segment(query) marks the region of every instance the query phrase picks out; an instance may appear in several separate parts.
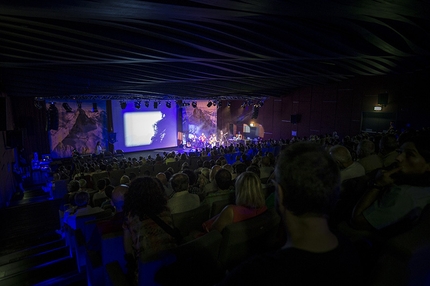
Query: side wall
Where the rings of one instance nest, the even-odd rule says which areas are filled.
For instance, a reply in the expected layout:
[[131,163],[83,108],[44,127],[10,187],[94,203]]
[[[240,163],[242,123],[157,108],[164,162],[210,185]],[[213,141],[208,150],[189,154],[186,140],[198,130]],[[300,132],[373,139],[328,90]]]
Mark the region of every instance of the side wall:
[[[6,138],[6,131],[0,131],[0,208],[5,207],[16,190],[17,186],[16,182],[14,179],[13,171],[15,160],[15,149],[8,148],[6,145],[7,136]],[[6,126],[7,130],[12,130],[14,125],[11,110],[10,98],[6,97],[4,94],[0,94],[0,97],[6,98]],[[1,116],[5,116],[2,113]]]
[[[337,132],[339,136],[355,135],[366,129],[367,126],[362,126],[363,114],[367,116],[374,116],[376,121],[379,117],[392,116],[399,130],[409,126],[417,129],[430,126],[430,97],[427,93],[427,82],[430,77],[428,72],[408,75],[371,77],[358,78],[335,84],[302,88],[298,89],[279,98],[270,98],[265,101],[264,106],[259,109],[258,119],[251,119],[252,107],[248,106],[244,108],[240,106],[244,101],[233,101],[230,107],[224,105],[218,112],[218,127],[228,131],[230,123],[236,126],[253,123],[264,127],[264,139],[291,138],[293,133],[300,137]],[[373,107],[378,105],[378,96],[382,93],[388,93],[388,104],[384,106],[382,111],[374,111]],[[291,115],[300,115],[300,121],[295,124],[291,122]]]

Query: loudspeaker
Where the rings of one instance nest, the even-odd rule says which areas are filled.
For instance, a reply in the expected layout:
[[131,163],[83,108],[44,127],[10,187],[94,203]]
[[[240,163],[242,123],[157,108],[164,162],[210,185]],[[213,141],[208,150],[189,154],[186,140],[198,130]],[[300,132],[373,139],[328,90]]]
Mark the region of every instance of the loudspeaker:
[[108,139],[110,144],[113,144],[117,142],[116,135],[117,134],[113,132],[109,132],[108,135]]
[[301,118],[300,114],[295,114],[291,115],[291,123],[296,124],[300,122],[300,118]]
[[0,131],[5,131],[7,130],[6,117],[7,117],[6,112],[6,98],[4,97],[0,97]]
[[254,105],[253,107],[251,119],[256,119],[258,118],[259,108],[259,107]]
[[378,104],[383,105],[387,105],[388,103],[388,94],[386,93],[381,93],[383,94],[379,94],[378,97]]
[[56,104],[51,104],[47,111],[47,130],[58,130],[59,124],[59,117],[58,110],[55,105]]

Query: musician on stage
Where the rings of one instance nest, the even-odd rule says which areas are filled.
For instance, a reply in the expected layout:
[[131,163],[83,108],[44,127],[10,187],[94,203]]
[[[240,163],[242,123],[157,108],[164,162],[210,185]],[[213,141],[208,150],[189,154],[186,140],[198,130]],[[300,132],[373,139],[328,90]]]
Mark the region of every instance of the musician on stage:
[[215,146],[217,141],[216,134],[215,133],[211,134],[211,135],[209,139],[209,144],[213,147]]
[[236,139],[238,140],[242,140],[243,138],[241,132],[240,134],[240,130],[237,135],[236,133]]

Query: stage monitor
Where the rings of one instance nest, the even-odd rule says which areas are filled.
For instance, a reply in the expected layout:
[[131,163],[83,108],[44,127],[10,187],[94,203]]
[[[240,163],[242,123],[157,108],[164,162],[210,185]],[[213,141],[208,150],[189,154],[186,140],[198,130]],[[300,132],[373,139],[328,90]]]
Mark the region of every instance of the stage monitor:
[[166,106],[167,101],[161,101],[159,105],[157,100],[157,105],[151,104],[143,104],[146,100],[142,100],[142,104],[136,104],[134,100],[128,100],[124,109],[124,105],[119,101],[112,101],[112,113],[113,125],[117,141],[114,145],[114,149],[121,149],[125,152],[133,152],[173,147],[177,146],[177,115],[176,104],[172,104],[170,108]]

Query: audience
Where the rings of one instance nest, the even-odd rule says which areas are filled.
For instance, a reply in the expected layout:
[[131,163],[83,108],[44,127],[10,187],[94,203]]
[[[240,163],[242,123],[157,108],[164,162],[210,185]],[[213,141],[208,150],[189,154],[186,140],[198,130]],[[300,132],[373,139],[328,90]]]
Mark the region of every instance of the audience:
[[[383,134],[378,142],[379,136],[363,133],[355,136],[342,138],[330,134],[284,140],[231,145],[225,148],[205,148],[200,152],[197,167],[188,157],[173,153],[157,154],[156,159],[114,158],[112,162],[100,161],[105,159],[93,158],[86,160],[79,156],[73,157],[77,168],[69,168],[69,177],[81,179],[86,170],[110,170],[158,164],[164,165],[166,170],[155,175],[151,169],[146,167],[139,172],[134,180],[126,176],[121,177],[120,184],[114,187],[103,179],[97,182],[99,192],[94,194],[93,203],[100,197],[107,198],[100,208],[89,208],[84,184],[74,180],[69,182],[65,200],[71,207],[61,222],[66,221],[73,225],[73,217],[111,207],[115,216],[96,225],[102,233],[124,231],[124,244],[132,278],[137,282],[137,263],[156,259],[161,252],[177,245],[172,235],[161,228],[152,218],[155,214],[172,227],[171,214],[183,212],[199,207],[201,202],[211,205],[215,201],[222,200],[229,201],[227,206],[217,215],[203,223],[204,230],[221,232],[226,226],[261,214],[269,208],[275,208],[282,217],[282,225],[288,238],[284,247],[275,253],[262,255],[248,261],[227,275],[221,285],[267,284],[271,285],[323,283],[338,285],[343,284],[360,284],[360,262],[348,240],[339,235],[338,223],[327,226],[328,217],[336,217],[331,211],[333,206],[338,206],[337,192],[341,182],[349,181],[342,184],[341,200],[345,201],[345,193],[352,194],[340,218],[350,222],[351,226],[359,230],[380,231],[394,230],[400,232],[414,225],[426,205],[430,204],[430,139],[425,131],[396,134]],[[163,163],[180,161],[175,169]],[[268,146],[275,147],[274,152],[265,151]],[[285,147],[285,151],[278,157],[279,151]],[[357,192],[349,192],[350,188],[355,188]],[[267,191],[267,195],[262,189],[263,185]]]
[[226,206],[220,213],[203,224],[203,229],[208,232],[215,229],[220,232],[228,225],[233,223],[242,221],[256,216],[266,211],[265,200],[261,186],[260,180],[257,175],[251,172],[242,173],[236,180],[235,189],[236,203]]
[[189,178],[187,174],[183,173],[178,173],[173,175],[170,181],[174,194],[167,202],[167,206],[170,210],[171,214],[179,213],[188,211],[196,208],[200,206],[200,199],[198,195],[189,193]]
[[123,206],[125,199],[125,194],[128,192],[129,188],[130,180],[128,176],[127,175],[123,175],[120,180],[120,185],[114,188],[113,192],[112,193],[112,203],[115,207],[117,211],[122,211]]
[[171,198],[172,197],[174,193],[170,183],[167,178],[166,174],[162,172],[159,172],[156,176],[156,177],[162,184],[164,189],[164,193],[167,198]]
[[381,158],[375,153],[375,145],[372,141],[368,140],[361,140],[357,147],[357,156],[359,160],[358,161],[364,168],[366,174],[367,174],[375,170],[380,169],[384,166],[383,165]]
[[280,250],[273,254],[260,255],[244,263],[228,274],[226,278],[220,285],[353,285],[360,285],[359,261],[346,241],[336,236],[328,227],[327,216],[335,200],[340,181],[339,171],[335,162],[319,145],[311,143],[295,143],[290,146],[281,154],[275,169],[275,174],[277,185],[277,207],[287,234],[287,242]]
[[90,197],[90,196],[87,192],[83,191],[78,191],[74,197],[75,206],[71,208],[68,209],[64,214],[64,223],[71,227],[72,229],[76,229],[76,218],[82,216],[86,215],[99,213],[104,211],[102,208],[98,207],[94,207],[94,208],[89,205]]
[[409,223],[417,219],[424,207],[430,203],[430,136],[427,134],[422,134],[405,138],[400,148],[400,153],[396,158],[397,166],[390,170],[384,170],[379,173],[365,194],[356,205],[352,215],[352,224],[355,228],[368,230],[381,229],[404,222]]
[[106,185],[106,180],[104,179],[100,179],[97,183],[98,192],[93,195],[92,200],[92,205],[95,206],[101,207],[102,203],[107,199],[108,199],[105,193]]
[[155,259],[164,251],[172,248],[176,246],[175,238],[169,234],[156,222],[150,217],[157,217],[170,227],[173,227],[170,211],[167,206],[167,201],[165,197],[163,188],[157,179],[149,177],[139,177],[132,182],[125,198],[124,207],[124,214],[125,218],[124,227],[124,246],[128,263],[128,274],[136,286],[139,280],[138,275],[139,271],[138,268],[139,262],[147,262]]
[[390,166],[391,165],[396,163],[398,144],[396,136],[392,134],[387,134],[383,135],[379,142],[379,155],[381,158],[383,165],[384,169]]
[[363,166],[357,162],[353,161],[350,151],[345,147],[341,145],[336,145],[331,147],[329,151],[331,156],[337,164],[340,170],[340,174],[341,182],[353,178],[360,177],[365,175],[365,171]]

